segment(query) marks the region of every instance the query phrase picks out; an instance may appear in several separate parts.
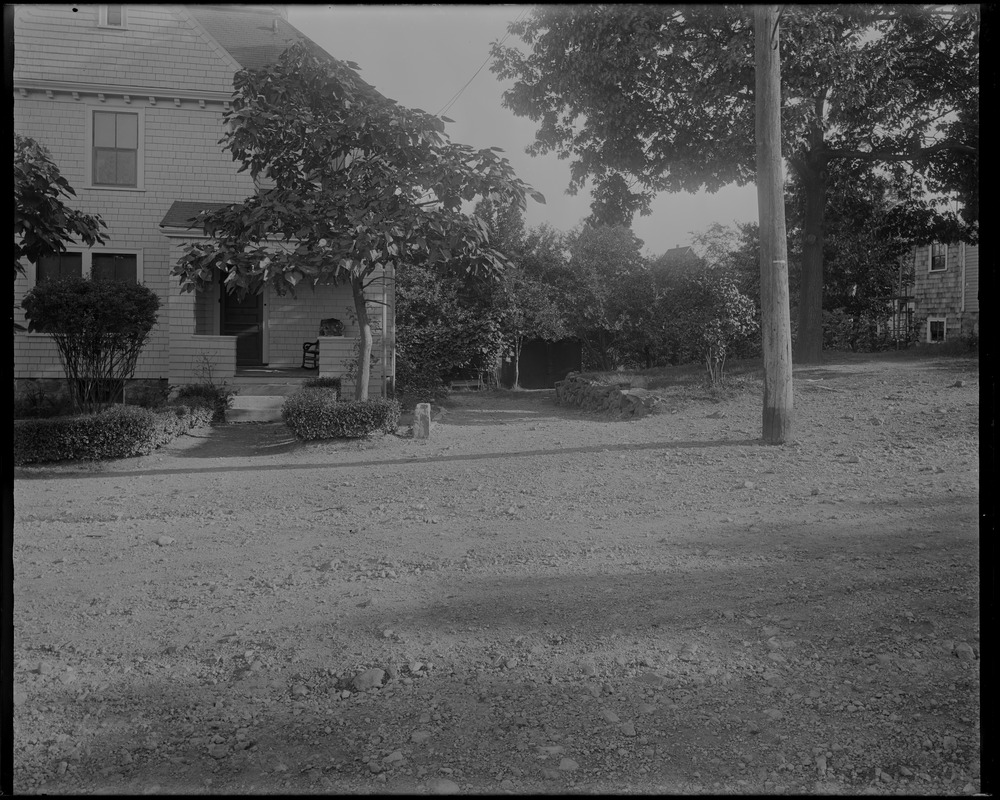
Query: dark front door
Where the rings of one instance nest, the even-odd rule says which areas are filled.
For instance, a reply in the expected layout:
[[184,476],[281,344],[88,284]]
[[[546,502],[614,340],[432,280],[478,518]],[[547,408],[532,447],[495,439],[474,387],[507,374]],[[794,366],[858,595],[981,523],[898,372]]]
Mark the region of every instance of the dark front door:
[[236,352],[236,363],[237,367],[258,366],[263,365],[263,294],[249,295],[242,300],[227,292],[222,285],[221,304],[221,335],[233,335],[237,337]]

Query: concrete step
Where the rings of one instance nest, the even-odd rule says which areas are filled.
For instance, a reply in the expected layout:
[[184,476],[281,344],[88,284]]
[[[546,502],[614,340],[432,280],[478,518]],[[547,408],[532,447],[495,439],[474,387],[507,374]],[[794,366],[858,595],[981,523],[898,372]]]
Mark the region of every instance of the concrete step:
[[233,404],[226,412],[226,421],[235,423],[242,422],[268,422],[281,420],[281,408],[287,397],[279,395],[237,395],[233,400]]

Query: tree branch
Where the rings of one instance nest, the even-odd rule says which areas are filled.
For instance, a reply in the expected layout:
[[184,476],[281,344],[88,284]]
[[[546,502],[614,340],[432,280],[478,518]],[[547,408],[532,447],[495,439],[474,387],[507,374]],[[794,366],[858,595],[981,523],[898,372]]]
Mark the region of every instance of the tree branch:
[[974,155],[979,151],[975,147],[958,143],[951,143],[943,142],[927,147],[916,148],[905,152],[901,152],[890,150],[878,150],[868,151],[826,148],[825,152],[828,159],[854,159],[869,162],[884,161],[901,162],[910,161],[931,155],[940,152],[953,152]]

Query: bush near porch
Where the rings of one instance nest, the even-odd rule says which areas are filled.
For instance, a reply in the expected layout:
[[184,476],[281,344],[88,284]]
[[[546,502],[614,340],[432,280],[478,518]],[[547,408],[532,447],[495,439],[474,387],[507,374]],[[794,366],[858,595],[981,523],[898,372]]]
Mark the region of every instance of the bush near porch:
[[210,423],[215,407],[206,403],[196,403],[190,406],[180,405],[156,410],[124,404],[95,414],[37,419],[14,420],[13,459],[15,465],[71,460],[95,460],[125,458],[149,453],[189,430]]
[[392,433],[396,431],[401,415],[401,407],[397,400],[377,397],[362,401],[339,402],[337,398],[338,392],[336,388],[304,387],[287,398],[282,408],[282,419],[298,439],[303,440],[368,437],[377,432]]

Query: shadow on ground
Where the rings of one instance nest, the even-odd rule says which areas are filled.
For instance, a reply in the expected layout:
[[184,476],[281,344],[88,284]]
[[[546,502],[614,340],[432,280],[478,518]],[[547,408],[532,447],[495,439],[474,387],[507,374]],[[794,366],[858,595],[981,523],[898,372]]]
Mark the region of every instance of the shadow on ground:
[[[711,441],[679,441],[631,443],[499,452],[428,456],[422,457],[415,454],[399,458],[312,462],[296,464],[263,464],[244,463],[211,467],[139,468],[126,471],[104,470],[90,468],[79,471],[59,471],[43,468],[18,471],[17,477],[26,480],[37,479],[130,477],[136,474],[153,475],[288,470],[317,470],[364,467],[376,467],[449,462],[464,462],[585,453],[729,447],[764,446],[760,439],[727,439]],[[234,446],[232,450],[226,449],[229,459],[262,454],[260,450],[240,450]],[[203,457],[217,458],[221,451],[214,448]],[[298,443],[293,448],[316,447],[308,443]],[[182,458],[183,454],[174,453]]]

